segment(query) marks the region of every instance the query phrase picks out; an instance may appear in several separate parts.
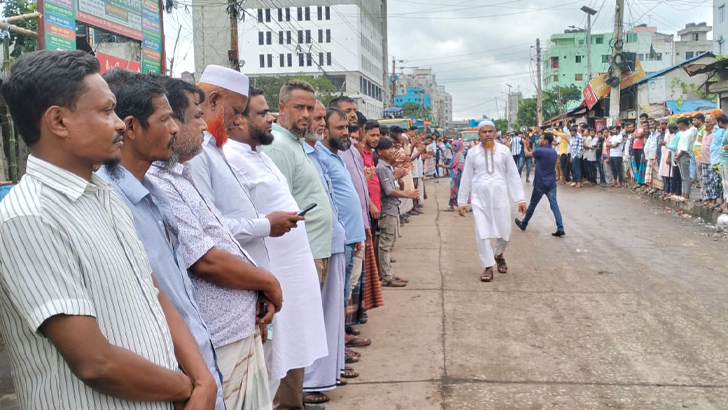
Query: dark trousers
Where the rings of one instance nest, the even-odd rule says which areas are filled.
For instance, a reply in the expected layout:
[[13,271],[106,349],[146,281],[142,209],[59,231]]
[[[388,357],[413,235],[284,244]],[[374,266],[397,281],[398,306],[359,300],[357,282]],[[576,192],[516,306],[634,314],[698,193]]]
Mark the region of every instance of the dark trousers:
[[587,179],[591,182],[595,184],[597,183],[597,162],[599,161],[586,161],[587,177]]
[[582,158],[580,157],[576,157],[571,160],[572,165],[573,181],[577,183],[581,183],[583,179],[582,176]]
[[565,154],[561,154],[559,159],[560,163],[560,166],[564,180],[568,182],[572,181],[571,180],[570,172],[569,155]]
[[623,183],[623,174],[622,165],[623,157],[610,157],[610,164],[614,177],[615,182]]
[[557,201],[557,187],[555,184],[552,188],[544,190],[540,189],[534,187],[532,193],[529,206],[528,206],[526,214],[522,222],[522,227],[525,229],[533,215],[534,212],[538,204],[544,195],[546,195],[549,201],[551,209],[554,215],[558,231],[564,231],[562,217]]

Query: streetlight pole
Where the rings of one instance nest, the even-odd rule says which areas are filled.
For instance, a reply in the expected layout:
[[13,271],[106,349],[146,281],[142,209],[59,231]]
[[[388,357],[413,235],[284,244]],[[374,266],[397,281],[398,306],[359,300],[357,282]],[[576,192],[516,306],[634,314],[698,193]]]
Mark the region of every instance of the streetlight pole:
[[586,6],[584,6],[580,9],[587,14],[587,68],[587,84],[592,78],[592,57],[591,46],[592,42],[591,35],[591,17],[598,12]]
[[507,88],[508,86],[507,110],[506,108],[506,118],[509,129],[511,124],[510,118],[511,110],[512,110],[511,103],[511,90],[512,86],[508,84],[506,84]]

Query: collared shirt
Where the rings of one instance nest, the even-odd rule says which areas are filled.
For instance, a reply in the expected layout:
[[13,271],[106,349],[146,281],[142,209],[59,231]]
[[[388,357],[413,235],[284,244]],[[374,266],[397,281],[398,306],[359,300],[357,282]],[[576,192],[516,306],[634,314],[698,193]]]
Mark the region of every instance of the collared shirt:
[[[177,255],[182,268],[188,269],[214,247],[230,253],[247,263],[254,264],[224,223],[222,217],[211,201],[198,191],[192,180],[191,172],[187,164],[177,164],[172,170],[164,171],[162,163],[154,162],[147,173],[147,177],[165,193],[170,204],[176,223],[166,223],[171,233],[180,240]],[[195,297],[199,305],[203,319],[207,325],[214,347],[218,348],[248,337],[254,333],[257,295],[256,291],[226,288],[211,283],[191,273],[190,277],[195,288]]]
[[332,211],[324,188],[320,181],[316,167],[306,154],[303,147],[304,142],[285,129],[274,123],[273,130],[274,139],[272,144],[264,147],[264,151],[273,161],[287,180],[291,192],[299,207],[303,208],[312,203],[317,203],[316,207],[306,214],[306,221],[305,225],[312,253],[315,259],[329,258],[331,254],[332,233]]
[[337,154],[335,154],[319,141],[318,145],[324,154],[328,155],[329,159],[329,175],[333,188],[333,197],[335,202],[339,217],[343,224],[345,230],[346,244],[354,244],[365,240],[366,239],[358,195],[353,185],[352,179],[342,158]]
[[71,370],[57,349],[38,330],[47,319],[57,315],[90,316],[95,318],[99,328],[110,344],[126,349],[161,367],[176,371],[177,366],[171,334],[152,279],[152,272],[145,252],[135,230],[131,213],[103,179],[94,174],[88,181],[70,172],[31,155],[28,160],[27,173],[0,204],[0,298],[3,333],[10,355],[15,386],[21,409],[172,409],[172,403],[126,401],[97,392],[80,380]]
[[618,133],[610,136],[608,140],[609,153],[610,157],[615,158],[620,158],[623,156],[623,152],[624,140],[622,134]]
[[269,266],[268,254],[265,247],[264,238],[270,235],[270,221],[266,218],[259,215],[246,188],[233,171],[222,150],[217,147],[215,138],[209,133],[205,131],[203,146],[203,151],[188,162],[194,183],[198,190],[212,202],[222,216],[222,221],[259,267],[265,268]]
[[[378,211],[381,212],[381,191],[380,182],[377,174],[375,174],[372,179],[368,180],[368,189],[371,201],[372,201]],[[373,151],[369,147],[365,146],[363,149],[361,154],[363,158],[365,167],[375,167],[373,156]],[[420,160],[418,157],[415,161],[415,163]],[[413,170],[413,178],[415,176]],[[420,172],[418,176],[422,174]]]
[[725,130],[716,125],[715,124],[713,132],[713,139],[710,145],[710,161],[711,165],[716,165],[720,164],[721,160],[721,151],[723,151],[723,147],[721,143],[723,139]]
[[331,254],[341,253],[345,251],[346,235],[342,220],[334,198],[334,190],[330,174],[330,170],[329,159],[318,146],[314,147],[305,142],[303,145],[304,151],[316,168],[327,195],[332,213],[332,220],[331,218],[332,228]]
[[572,136],[570,142],[571,152],[572,158],[581,158],[583,153],[584,145],[584,140],[581,134],[577,133],[576,136]]
[[[179,246],[177,238],[172,232],[177,231],[176,227],[167,230],[165,220],[175,223],[171,208],[164,193],[146,177],[141,182],[126,169],[121,167],[122,174],[115,181],[104,166],[96,173],[106,180],[131,211],[137,233],[148,256],[153,274],[162,290],[178,311],[187,325],[206,363],[218,386],[216,410],[225,410],[222,389],[222,377],[217,366],[215,354],[209,332],[201,316],[199,308],[194,298],[193,286],[185,268],[179,266],[174,252]],[[167,214],[167,218],[163,218],[162,214]]]
[[645,142],[644,147],[644,153],[647,160],[655,159],[657,154],[658,142],[661,134],[657,131],[653,131],[649,136]]
[[376,168],[382,190],[382,207],[381,214],[399,217],[399,206],[400,202],[399,198],[391,196],[391,193],[397,189],[397,183],[394,174],[394,168],[384,160],[380,160]]
[[520,137],[513,137],[511,141],[511,147],[510,145],[511,153],[514,156],[520,156],[523,150],[522,142]]
[[713,130],[709,131],[706,130],[702,141],[700,154],[699,161],[700,164],[711,164],[711,156],[710,149],[714,135],[714,130],[718,128],[717,126],[714,126]]
[[695,127],[691,126],[688,130],[682,131],[681,134],[680,141],[678,142],[677,151],[682,151],[690,156],[694,156],[693,148],[697,135],[698,131]]
[[370,222],[368,208],[369,193],[368,192],[368,183],[364,174],[364,164],[362,156],[356,148],[352,146],[349,150],[338,153],[343,159],[349,172],[355,189],[359,198],[363,221],[365,230],[370,228]]

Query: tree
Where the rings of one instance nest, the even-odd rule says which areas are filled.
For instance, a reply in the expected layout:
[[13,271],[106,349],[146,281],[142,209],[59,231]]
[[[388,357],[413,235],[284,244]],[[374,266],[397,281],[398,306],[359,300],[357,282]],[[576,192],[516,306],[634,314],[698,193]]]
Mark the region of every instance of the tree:
[[318,77],[300,75],[300,76],[264,77],[257,77],[253,79],[253,86],[262,90],[268,104],[272,111],[277,111],[277,105],[279,101],[279,94],[281,86],[287,81],[293,79],[302,80],[311,84],[316,92],[316,98],[322,101],[323,105],[327,107],[331,100],[336,97],[337,89],[328,78],[322,76]]
[[[38,50],[38,40],[34,38],[10,32],[11,59],[16,58],[25,53]],[[8,0],[5,5],[3,12],[5,18],[19,15],[32,13],[37,11],[37,1],[19,0]],[[19,27],[36,32],[38,31],[38,24],[37,19],[29,19],[31,20],[20,21],[13,24]]]
[[558,86],[552,89],[543,91],[543,118],[546,120],[554,117],[564,112],[576,101],[581,101],[582,97],[582,90],[573,84],[568,86]]
[[513,129],[519,129],[523,126],[530,127],[535,126],[537,121],[536,114],[537,106],[537,102],[536,98],[527,98],[520,101],[517,114],[517,123],[513,125]]
[[405,102],[402,107],[403,113],[403,117],[408,117],[429,118],[431,111],[429,107],[424,107],[417,103],[413,102]]
[[495,127],[497,131],[502,131],[500,132],[504,133],[508,132],[508,120],[506,119],[495,119],[494,122]]

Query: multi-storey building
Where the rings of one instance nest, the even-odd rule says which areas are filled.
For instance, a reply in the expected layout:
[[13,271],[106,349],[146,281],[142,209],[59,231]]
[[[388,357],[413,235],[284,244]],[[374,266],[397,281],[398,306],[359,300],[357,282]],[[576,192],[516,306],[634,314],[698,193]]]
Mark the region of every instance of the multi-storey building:
[[413,68],[411,73],[399,75],[395,77],[395,81],[394,106],[401,107],[407,102],[415,102],[431,109],[432,120],[440,127],[450,128],[452,125],[452,98],[450,94],[446,92],[445,87],[437,84],[436,76],[431,69],[427,69]]
[[713,0],[713,37],[714,47],[713,51],[715,55],[728,54],[728,44],[725,43],[728,41],[728,21],[726,13],[726,0]]
[[[251,78],[296,75],[324,76],[329,79],[339,91],[357,100],[359,110],[369,118],[381,118],[385,100],[389,99],[388,88],[383,84],[387,76],[386,21],[386,0],[248,0],[243,5],[242,14],[244,18],[238,25],[241,71]],[[209,24],[214,27],[221,26],[219,10],[211,11],[216,7],[226,9],[224,3],[211,3],[200,0],[201,6],[194,17],[195,32],[205,31],[195,38],[195,53],[197,70],[201,70],[208,64],[228,65],[229,58],[227,52],[221,54],[230,37],[230,32],[214,33],[197,28]],[[211,36],[219,38],[219,47],[208,47]]]

